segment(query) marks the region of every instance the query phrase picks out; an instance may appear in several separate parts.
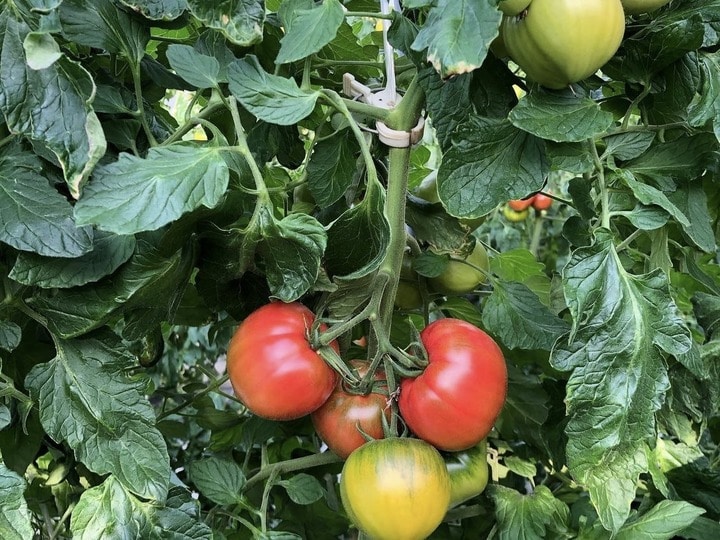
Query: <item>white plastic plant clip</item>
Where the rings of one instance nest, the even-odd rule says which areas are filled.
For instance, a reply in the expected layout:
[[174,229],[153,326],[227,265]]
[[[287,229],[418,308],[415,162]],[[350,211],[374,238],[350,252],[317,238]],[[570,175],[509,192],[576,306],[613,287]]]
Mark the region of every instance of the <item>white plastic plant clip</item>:
[[[389,109],[395,107],[402,98],[397,92],[396,85],[394,55],[394,50],[387,37],[389,27],[391,23],[386,19],[382,19],[385,71],[385,87],[378,91],[374,91],[357,81],[353,75],[346,73],[343,77],[343,93],[353,98],[374,106]],[[417,143],[422,139],[424,128],[424,119],[421,117],[417,125],[410,132],[393,130],[380,121],[375,122],[379,140],[390,147],[405,148]],[[380,0],[382,13],[387,15],[393,10],[400,11],[399,0],[390,0],[392,5],[386,0]]]

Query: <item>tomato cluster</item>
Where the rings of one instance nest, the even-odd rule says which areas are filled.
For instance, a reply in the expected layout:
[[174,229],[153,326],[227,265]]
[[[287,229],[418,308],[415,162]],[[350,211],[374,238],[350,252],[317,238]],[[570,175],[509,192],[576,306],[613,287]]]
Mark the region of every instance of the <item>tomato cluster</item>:
[[[426,367],[418,376],[402,378],[399,383],[399,397],[391,396],[383,370],[375,370],[365,394],[348,386],[310,344],[315,315],[301,303],[272,302],[256,310],[238,326],[228,348],[227,369],[236,395],[253,414],[273,420],[289,420],[310,414],[316,432],[332,451],[346,460],[341,477],[341,497],[348,515],[357,527],[376,539],[422,538],[430,534],[439,524],[448,508],[483,492],[488,480],[485,440],[504,404],[507,390],[507,372],[503,355],[498,345],[482,330],[464,321],[449,318],[433,321],[422,330],[420,337],[426,356]],[[415,437],[386,437],[386,426],[390,424],[391,399],[396,399],[400,417]],[[369,364],[361,360],[352,360],[348,364],[362,380],[368,374]],[[440,451],[453,452],[443,457]],[[318,324],[320,333],[326,328]]]

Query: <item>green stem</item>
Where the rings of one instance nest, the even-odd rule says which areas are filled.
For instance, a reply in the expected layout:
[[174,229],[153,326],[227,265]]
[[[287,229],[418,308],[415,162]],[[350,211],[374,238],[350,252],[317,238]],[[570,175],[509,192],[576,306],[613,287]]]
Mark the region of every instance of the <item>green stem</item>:
[[643,99],[650,93],[651,89],[651,84],[646,84],[641,92],[632,102],[628,108],[624,117],[621,125],[621,129],[627,129],[628,127],[630,118],[633,110],[639,103]]
[[616,246],[615,251],[618,253],[625,249],[634,241],[636,237],[640,235],[644,231],[638,230],[633,231],[627,238],[625,238],[622,242]]
[[15,139],[15,134],[11,134],[1,139],[0,140],[0,148],[4,147]]
[[610,225],[609,194],[605,179],[604,167],[593,140],[589,140],[588,144],[589,144],[596,171],[596,177],[600,191],[602,216],[601,217],[601,226],[609,229]]
[[190,118],[181,126],[167,139],[160,144],[164,146],[171,144],[181,139],[187,133],[195,127],[201,120],[205,119],[225,106],[222,102],[217,102],[209,105],[196,115]]
[[137,105],[137,114],[139,117],[144,131],[151,147],[157,146],[157,141],[152,133],[145,113],[144,102],[141,83],[142,84],[140,64],[138,63],[133,65],[131,71],[134,84],[134,88]]
[[166,411],[161,412],[156,418],[156,422],[179,412],[193,403],[197,398],[215,391],[227,381],[229,377],[226,375],[218,379],[217,379],[190,399]]
[[267,531],[267,513],[269,502],[269,498],[270,492],[276,481],[280,473],[277,469],[273,469],[270,474],[266,482],[264,487],[262,500],[260,509],[261,531],[265,534]]
[[350,11],[345,13],[345,17],[360,17],[380,19],[392,20],[394,15],[390,14],[385,14],[377,12]]
[[257,484],[267,479],[273,474],[277,476],[285,473],[336,463],[343,462],[342,458],[331,452],[320,453],[266,465],[259,471],[248,479],[242,489],[244,493]]
[[349,111],[362,115],[368,116],[376,120],[385,121],[390,114],[390,110],[378,107],[361,102],[345,98],[340,98]]
[[529,248],[529,250],[536,258],[538,251],[543,229],[544,224],[544,220],[542,216],[539,212],[536,212],[532,236]]

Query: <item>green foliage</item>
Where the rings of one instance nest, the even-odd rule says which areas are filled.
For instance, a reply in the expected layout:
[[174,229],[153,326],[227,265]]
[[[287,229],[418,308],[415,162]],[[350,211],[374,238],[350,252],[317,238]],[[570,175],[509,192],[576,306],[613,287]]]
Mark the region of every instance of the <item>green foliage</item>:
[[[628,17],[622,45],[600,73],[559,91],[531,83],[495,42],[502,17],[494,1],[404,0],[402,12],[382,16],[377,0],[105,0],[11,1],[0,6],[0,538],[257,538],[326,540],[356,535],[340,502],[338,480],[343,463],[321,443],[308,418],[279,423],[252,416],[234,396],[223,368],[231,332],[247,314],[270,301],[301,301],[318,313],[340,342],[342,359],[375,358],[391,374],[390,386],[416,369],[417,330],[443,315],[467,320],[491,334],[505,353],[509,376],[507,403],[488,439],[492,480],[488,491],[451,510],[432,538],[703,539],[720,536],[720,279],[718,243],[720,232],[720,0],[675,0],[651,14]],[[463,253],[480,241],[491,255],[487,279],[470,294],[455,296],[436,293],[429,282],[448,266],[448,253]],[[345,73],[376,93],[388,84],[380,20],[388,21],[401,104],[385,109],[343,93]],[[387,148],[376,135],[379,121],[399,132],[415,127],[421,112],[427,117],[424,135],[412,149]],[[556,198],[551,207],[514,222],[502,216],[505,203],[541,191]],[[412,261],[409,279],[424,304],[415,310],[396,309],[393,302],[403,257]],[[367,336],[368,347],[352,342]]]

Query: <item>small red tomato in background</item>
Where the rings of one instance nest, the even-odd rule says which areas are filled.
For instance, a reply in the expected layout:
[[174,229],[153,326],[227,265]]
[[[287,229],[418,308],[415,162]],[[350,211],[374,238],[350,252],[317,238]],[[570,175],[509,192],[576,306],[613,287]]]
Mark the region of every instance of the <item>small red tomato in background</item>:
[[[347,458],[350,453],[367,442],[363,432],[373,439],[380,439],[384,437],[382,415],[390,420],[390,410],[387,403],[389,398],[386,384],[382,385],[385,375],[383,371],[379,370],[375,372],[374,379],[380,384],[367,395],[353,393],[346,388],[344,382],[340,381],[325,403],[310,415],[316,431],[320,437],[334,453],[343,458]],[[370,365],[366,362],[357,360],[350,362],[356,369],[360,377],[364,377]]]
[[505,402],[507,390],[507,369],[501,349],[489,335],[471,324],[457,319],[448,318],[432,322],[420,334],[421,340],[427,352],[428,364],[423,372],[415,378],[406,378],[401,381],[398,404],[400,412],[410,430],[417,436],[442,450],[455,451],[467,449],[481,441],[490,431]]
[[[335,387],[338,375],[312,348],[308,340],[308,333],[315,319],[314,315],[304,304],[274,302],[265,305],[251,313],[239,326],[232,337],[227,354],[227,370],[236,395],[250,411],[258,416],[273,420],[287,420],[299,418],[311,413],[324,403]],[[337,349],[337,343],[332,343],[333,348]]]
[[532,201],[532,205],[535,210],[540,211],[549,209],[553,202],[552,198],[542,193],[538,193],[533,197]]
[[533,201],[533,197],[529,197],[531,198],[512,200],[508,201],[507,205],[513,210],[517,212],[520,212],[530,207]]

